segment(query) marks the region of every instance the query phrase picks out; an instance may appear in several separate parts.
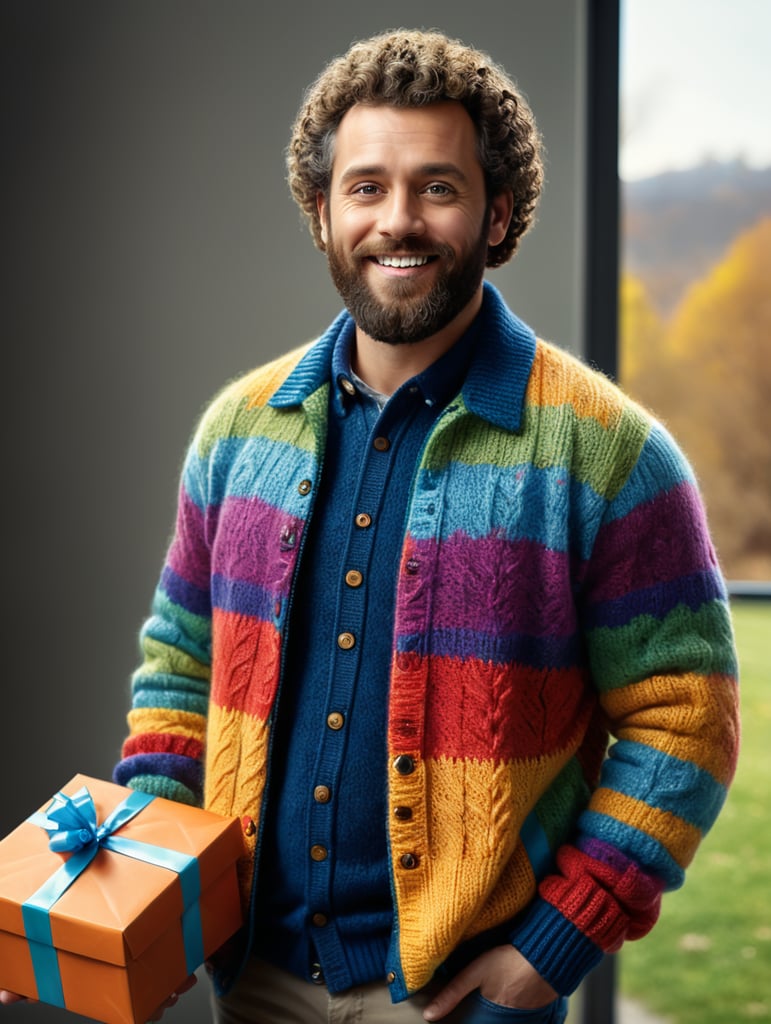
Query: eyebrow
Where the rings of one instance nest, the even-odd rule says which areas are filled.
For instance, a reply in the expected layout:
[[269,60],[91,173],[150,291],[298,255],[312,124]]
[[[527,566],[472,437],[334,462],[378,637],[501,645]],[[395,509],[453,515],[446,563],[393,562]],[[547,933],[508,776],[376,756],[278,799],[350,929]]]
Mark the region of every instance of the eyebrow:
[[[435,163],[425,164],[415,168],[413,173],[420,177],[450,177],[464,184],[468,183],[467,177],[455,163]],[[388,173],[387,166],[382,165],[363,165],[351,167],[343,172],[339,180],[340,184],[345,184],[353,180],[384,176]]]

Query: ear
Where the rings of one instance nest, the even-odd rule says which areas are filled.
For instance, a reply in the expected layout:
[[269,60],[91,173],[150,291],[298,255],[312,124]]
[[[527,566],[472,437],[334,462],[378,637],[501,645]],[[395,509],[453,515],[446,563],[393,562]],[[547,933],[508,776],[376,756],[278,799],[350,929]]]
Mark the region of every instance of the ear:
[[322,192],[318,192],[316,196],[316,205],[320,223],[320,229],[321,241],[325,247],[327,243],[327,230],[326,211],[327,207],[326,198]]
[[513,213],[513,193],[509,188],[493,197],[491,202],[488,246],[496,246],[505,239]]

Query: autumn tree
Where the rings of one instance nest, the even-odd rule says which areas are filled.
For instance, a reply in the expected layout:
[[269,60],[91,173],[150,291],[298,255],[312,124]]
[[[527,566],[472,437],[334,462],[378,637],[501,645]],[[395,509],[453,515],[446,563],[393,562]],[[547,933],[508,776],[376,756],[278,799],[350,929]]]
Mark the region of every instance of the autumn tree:
[[669,324],[662,326],[663,350],[640,342],[650,328],[650,317],[633,291],[622,292],[622,351],[630,343],[633,347],[629,356],[629,389],[659,414],[685,449],[699,476],[721,561],[729,578],[771,578],[771,290],[768,283],[771,264],[771,218],[766,218],[739,237],[713,271],[686,292]]

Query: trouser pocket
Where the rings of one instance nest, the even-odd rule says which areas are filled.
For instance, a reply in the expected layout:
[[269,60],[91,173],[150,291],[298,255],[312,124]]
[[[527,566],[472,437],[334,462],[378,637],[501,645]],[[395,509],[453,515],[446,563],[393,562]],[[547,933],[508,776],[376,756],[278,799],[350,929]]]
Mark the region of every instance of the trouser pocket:
[[519,1009],[507,1007],[492,1002],[476,991],[466,997],[446,1020],[447,1024],[506,1024],[510,1022],[518,1024],[563,1024],[567,1014],[567,999],[560,998],[542,1008],[534,1009]]

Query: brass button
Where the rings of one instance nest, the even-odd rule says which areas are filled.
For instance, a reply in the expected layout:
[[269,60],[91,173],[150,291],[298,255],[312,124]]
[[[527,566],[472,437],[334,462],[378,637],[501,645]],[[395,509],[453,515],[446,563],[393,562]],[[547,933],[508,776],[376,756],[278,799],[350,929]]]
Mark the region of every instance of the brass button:
[[314,800],[319,803],[326,803],[330,801],[331,797],[331,791],[329,787],[323,785],[315,786],[314,793]]
[[405,569],[406,573],[410,575],[414,575],[418,573],[419,567],[419,562],[414,558],[410,558],[405,564]]
[[373,444],[374,448],[378,451],[383,452],[387,451],[390,447],[390,442],[388,438],[379,436],[374,439]]
[[324,985],[325,980],[321,966],[319,963],[312,963],[311,968],[310,977],[312,982],[317,985]]
[[409,775],[415,771],[415,763],[412,757],[403,754],[396,757],[393,763],[393,766],[397,773],[401,775]]
[[344,717],[342,713],[338,712],[331,712],[327,718],[327,724],[329,728],[336,731],[342,729],[344,722]]
[[349,570],[346,574],[345,581],[349,587],[356,588],[362,585],[363,579],[363,574],[357,570]]
[[322,913],[317,912],[312,915],[312,922],[314,926],[320,927],[324,927],[328,923],[328,919],[326,915]]
[[310,851],[310,855],[313,860],[317,862],[322,862],[328,857],[328,850],[322,845],[316,844],[311,847]]
[[251,817],[246,817],[242,819],[243,832],[245,836],[250,837],[256,833],[256,824]]
[[310,492],[312,485],[311,480],[305,479],[300,482],[298,486],[298,490],[301,495],[306,495]]
[[344,377],[340,377],[340,385],[347,394],[352,396],[356,393],[356,389],[354,384],[348,379]]
[[419,864],[419,858],[414,853],[405,853],[400,858],[400,863],[403,868],[410,870],[417,868]]
[[411,820],[413,812],[411,808],[406,806],[396,806],[393,811],[394,815],[398,820],[403,821]]
[[354,635],[348,632],[344,632],[338,635],[337,642],[339,647],[344,650],[349,650],[353,648],[355,644],[355,639]]
[[391,971],[387,973],[386,979],[388,984],[392,984],[396,979],[396,974],[392,971]]
[[357,527],[362,528],[368,528],[371,524],[372,520],[370,515],[366,513],[358,513],[355,518],[355,523]]

